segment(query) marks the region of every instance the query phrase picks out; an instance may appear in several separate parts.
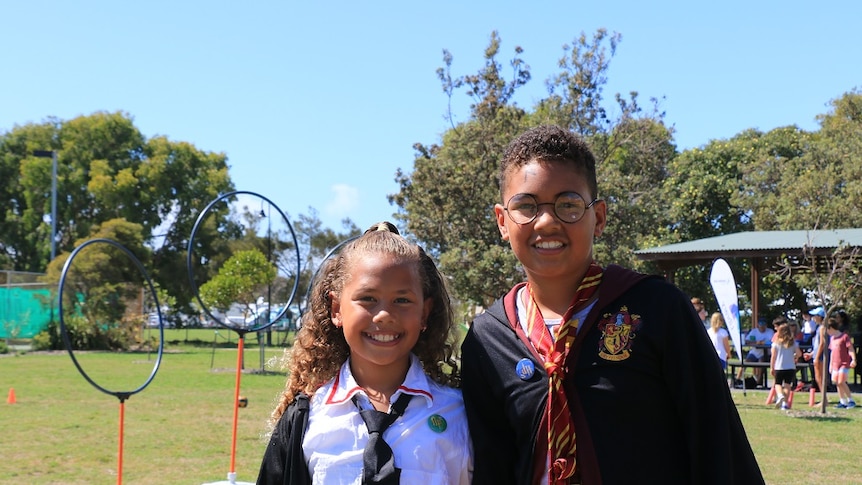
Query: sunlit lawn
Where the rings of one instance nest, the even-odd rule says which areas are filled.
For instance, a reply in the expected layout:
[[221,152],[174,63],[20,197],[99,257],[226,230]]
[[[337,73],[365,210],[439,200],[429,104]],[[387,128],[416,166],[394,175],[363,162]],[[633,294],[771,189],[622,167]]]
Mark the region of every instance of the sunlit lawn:
[[[60,483],[65,484],[116,483],[118,463],[119,400],[92,387],[76,370],[68,354],[62,352],[53,354],[33,353],[16,356],[0,356],[0,388],[6,397],[9,389],[14,388],[17,402],[12,406],[2,401],[0,414],[0,483]],[[234,335],[232,348],[172,347],[164,356],[158,372],[149,387],[125,401],[123,482],[133,484],[204,483],[225,480],[229,470],[237,354]],[[245,358],[246,372],[241,375],[241,395],[248,398],[249,406],[239,410],[236,468],[238,480],[254,482],[265,445],[262,437],[267,419],[285,379],[283,374],[252,374],[247,371],[260,368],[260,354],[256,346],[246,348]],[[137,389],[152,372],[157,354],[99,354],[81,354],[77,358],[98,384],[112,391]],[[282,354],[281,349],[267,350],[266,361]]]
[[[213,330],[192,330],[188,339],[197,345],[188,345],[182,329],[167,332],[165,339],[172,342],[151,385],[125,402],[125,441],[123,479],[128,484],[194,484],[225,480],[229,470],[236,358],[236,337],[223,330],[216,337]],[[67,352],[0,356],[0,389],[5,394],[14,387],[17,404],[0,403],[0,483],[77,484],[116,483],[118,460],[119,400],[94,388],[77,372]],[[830,409],[825,416],[808,408],[808,395],[798,395],[792,412],[786,413],[764,405],[766,391],[748,391],[745,397],[740,390],[733,394],[754,450],[768,483],[783,484],[820,483],[841,484],[862,483],[862,460],[857,459],[862,448],[862,409],[840,410]],[[237,480],[254,483],[266,441],[262,438],[267,418],[284,383],[284,374],[248,372],[260,368],[261,359],[255,336],[246,340],[245,372],[241,377],[241,394],[249,399],[249,407],[240,409],[236,461]],[[79,356],[80,363],[104,386],[116,390],[134,390],[151,374],[156,354],[125,354],[93,353]],[[264,363],[282,354],[281,348],[266,350]],[[282,334],[272,336],[278,342]]]

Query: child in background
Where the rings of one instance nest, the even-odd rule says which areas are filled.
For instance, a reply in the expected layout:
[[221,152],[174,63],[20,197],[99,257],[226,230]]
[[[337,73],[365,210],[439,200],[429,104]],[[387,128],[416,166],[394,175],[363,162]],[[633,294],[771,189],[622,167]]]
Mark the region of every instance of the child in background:
[[[421,248],[400,236],[393,225],[381,222],[342,249],[337,256],[327,260],[315,281],[308,311],[293,347],[290,371],[282,397],[271,418],[274,427],[260,470],[257,484],[400,483],[470,484],[472,453],[459,382],[458,367],[453,357],[454,327],[449,297],[443,279],[432,260]],[[380,433],[369,433],[365,419],[371,414],[394,422]],[[371,448],[384,449],[376,459],[384,463],[376,470],[366,455],[373,454]]]
[[592,484],[646,483],[749,484],[764,482],[716,356],[688,297],[664,278],[637,273],[612,264],[604,268],[593,259],[593,241],[605,228],[608,206],[598,195],[595,159],[584,141],[566,129],[542,125],[521,135],[507,146],[499,170],[500,199],[493,210],[502,239],[508,242],[526,274],[527,283],[520,283],[475,319],[462,345],[462,371],[464,398],[475,452],[474,485],[573,483]]
[[[769,357],[762,347],[770,345],[774,336],[774,330],[768,327],[766,318],[760,317],[758,319],[756,327],[752,328],[746,335],[746,339],[749,345],[749,350],[745,357],[745,362],[769,362]],[[753,373],[758,386],[763,384],[763,368],[754,367]],[[741,366],[736,376],[737,380],[742,380],[745,368]]]
[[791,329],[791,333],[794,335],[794,339],[798,345],[802,343],[804,338],[804,334],[800,331],[799,326],[794,320],[789,323]]
[[813,337],[817,328],[817,323],[816,323],[808,309],[802,311],[801,319],[802,317],[802,328],[801,330],[803,335],[802,342],[803,344],[808,345],[810,344]]
[[707,332],[721,362],[723,371],[727,369],[727,362],[730,351],[729,332],[724,328],[725,322],[723,316],[720,312],[714,312],[710,318],[710,327]]
[[831,353],[830,366],[831,379],[836,386],[839,396],[839,403],[834,407],[839,408],[855,408],[856,404],[852,397],[847,381],[849,373],[849,368],[856,368],[856,356],[854,347],[848,334],[842,330],[843,323],[833,316],[828,319],[828,327],[827,331],[831,339],[829,343],[829,349]]
[[824,389],[824,375],[823,377],[824,366],[825,350],[827,346],[828,335],[826,331],[826,326],[824,321],[825,315],[825,310],[821,307],[817,307],[809,312],[815,324],[815,328],[811,341],[811,351],[802,354],[805,361],[810,361],[814,371],[814,383],[818,392]]
[[789,393],[796,385],[796,362],[801,357],[802,353],[794,338],[793,332],[790,325],[785,323],[779,325],[775,340],[772,343],[770,364],[771,374],[774,379],[774,387],[777,397],[776,406],[784,410],[789,409],[788,399]]

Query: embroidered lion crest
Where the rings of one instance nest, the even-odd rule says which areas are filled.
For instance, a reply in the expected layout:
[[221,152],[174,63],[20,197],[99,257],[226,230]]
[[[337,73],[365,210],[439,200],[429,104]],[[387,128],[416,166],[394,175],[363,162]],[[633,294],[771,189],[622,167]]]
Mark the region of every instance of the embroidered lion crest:
[[641,322],[640,315],[630,314],[626,306],[622,306],[617,313],[605,313],[597,326],[601,332],[601,336],[598,347],[598,352],[599,356],[606,360],[613,361],[621,361],[629,358],[632,341],[636,336],[636,332],[640,326]]

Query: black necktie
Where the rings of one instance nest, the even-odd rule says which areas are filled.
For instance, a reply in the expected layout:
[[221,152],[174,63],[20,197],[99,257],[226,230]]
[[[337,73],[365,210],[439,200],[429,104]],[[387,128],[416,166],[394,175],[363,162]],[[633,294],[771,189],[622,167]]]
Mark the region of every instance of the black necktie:
[[[392,407],[390,413],[385,413],[374,409],[360,410],[360,414],[366,424],[369,434],[369,439],[363,454],[363,484],[372,484],[395,485],[399,483],[401,469],[395,466],[392,449],[382,438],[383,433],[397,418],[403,414],[413,395],[402,393]],[[355,395],[352,401],[358,406]]]

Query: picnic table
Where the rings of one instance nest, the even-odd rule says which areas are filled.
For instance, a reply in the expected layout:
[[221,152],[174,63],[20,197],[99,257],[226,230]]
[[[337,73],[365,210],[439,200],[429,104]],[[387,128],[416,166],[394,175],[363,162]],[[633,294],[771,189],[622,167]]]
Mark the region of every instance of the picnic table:
[[[757,368],[764,369],[764,382],[763,387],[767,389],[769,388],[768,380],[770,375],[769,369],[770,367],[770,362],[747,362],[744,360],[734,359],[728,361],[729,378],[733,379],[736,375],[736,369],[741,367],[743,370],[743,378],[745,369],[746,368]],[[806,361],[801,361],[796,363],[796,370],[801,373],[800,379],[806,383],[809,379],[808,369],[811,367],[811,363]],[[746,389],[745,384],[745,380],[743,379],[743,388]]]

